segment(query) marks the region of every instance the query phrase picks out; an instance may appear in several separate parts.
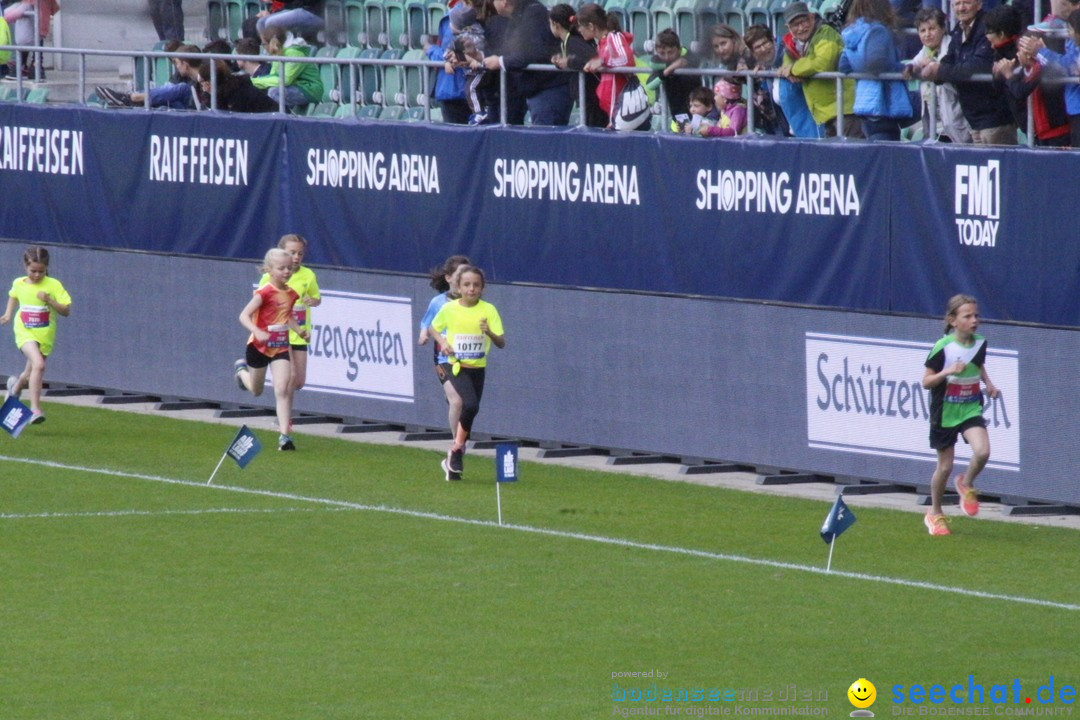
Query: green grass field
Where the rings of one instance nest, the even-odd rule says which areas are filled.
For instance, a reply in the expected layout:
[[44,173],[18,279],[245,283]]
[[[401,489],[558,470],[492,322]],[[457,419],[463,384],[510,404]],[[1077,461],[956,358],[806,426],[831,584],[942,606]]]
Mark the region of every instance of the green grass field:
[[[505,527],[497,526],[492,460],[469,455],[463,483],[443,483],[434,452],[301,435],[298,453],[277,453],[270,433],[259,433],[265,449],[245,471],[226,461],[211,488],[204,485],[235,428],[98,409],[49,404],[47,424],[29,428],[18,440],[0,437],[3,492],[0,504],[0,719],[163,719],[588,718],[613,717],[630,708],[686,717],[793,705],[775,700],[793,687],[828,699],[794,703],[848,716],[847,687],[865,677],[878,687],[877,717],[892,715],[892,686],[968,683],[969,674],[986,688],[1019,680],[1028,696],[1041,684],[1080,686],[1080,537],[1072,530],[958,518],[951,538],[930,538],[915,514],[857,507],[858,523],[838,540],[832,575],[822,575],[828,549],[817,534],[828,504],[538,464],[522,464],[522,481],[501,488]],[[736,702],[613,702],[618,690],[651,687],[734,690]],[[664,677],[616,677],[616,673],[663,672]]]

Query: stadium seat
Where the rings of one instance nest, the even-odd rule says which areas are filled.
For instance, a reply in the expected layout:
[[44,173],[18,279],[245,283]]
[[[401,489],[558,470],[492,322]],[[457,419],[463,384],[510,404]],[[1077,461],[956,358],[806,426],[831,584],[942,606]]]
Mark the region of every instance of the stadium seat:
[[424,0],[405,0],[406,30],[408,37],[408,48],[413,49],[423,49],[424,35],[436,34],[438,29],[428,29],[427,7]]
[[652,36],[649,40],[654,40],[657,34],[663,30],[676,28],[674,0],[653,0],[650,6],[650,11],[652,19]]
[[47,102],[49,92],[49,88],[45,88],[35,88],[26,93],[24,100],[24,102],[34,104],[41,104]]
[[334,117],[338,107],[337,103],[328,101],[329,102],[322,102],[317,104],[313,103],[309,105],[307,115],[310,117]]
[[609,14],[615,15],[619,20],[621,27],[629,30],[631,27],[629,14],[627,10],[627,2],[630,0],[609,0],[605,5],[605,11]]
[[[360,84],[361,96],[363,104],[379,104],[375,99],[376,94],[381,91],[382,74],[379,66],[371,65],[362,65],[360,75]],[[362,59],[378,59],[382,53],[376,48],[367,48],[360,52],[358,57]]]
[[[423,75],[429,69],[421,66],[404,66],[404,81],[405,89],[402,101],[394,104],[400,104],[410,108],[427,104],[427,96],[431,91],[425,92]],[[404,53],[402,59],[406,61],[423,61],[427,59],[423,50],[415,49]]]
[[428,32],[433,35],[437,35],[439,31],[439,25],[447,10],[444,0],[427,0],[426,5]]
[[783,13],[790,0],[772,0],[769,7],[769,10],[773,18],[772,25],[778,46],[782,43],[782,39],[787,32],[787,28]]
[[380,105],[365,105],[363,106],[359,106],[356,111],[355,116],[359,118],[378,119],[383,109]]
[[208,0],[207,5],[207,27],[206,34],[209,40],[223,39],[227,39],[229,30],[228,19],[225,0]]
[[394,49],[407,49],[409,45],[408,24],[404,0],[383,0],[383,14],[385,25],[385,41],[381,43],[384,47]]
[[378,116],[380,120],[386,120],[397,121],[402,119],[406,113],[406,108],[399,106],[389,106],[382,108]]
[[410,122],[422,122],[426,119],[424,114],[425,108],[423,107],[412,107],[407,109],[405,115],[400,119]]
[[772,15],[770,10],[771,0],[748,0],[743,9],[748,27],[756,24],[772,28]]
[[[405,90],[404,69],[399,65],[381,65],[374,69],[379,70],[380,80],[380,91],[372,97],[376,102],[385,106],[401,105]],[[399,49],[387,49],[380,54],[380,60],[398,60],[402,59],[404,52]]]
[[633,36],[633,48],[635,55],[641,55],[645,53],[645,44],[653,38],[652,26],[652,19],[650,9],[650,0],[629,0],[626,6],[626,12],[629,24],[625,26]]
[[346,44],[346,30],[344,0],[325,0],[324,11],[325,26],[321,34],[323,43],[339,47]]
[[816,9],[815,8],[816,13],[824,18],[829,14],[834,11],[842,5],[843,0],[821,0]]
[[[334,64],[321,64],[318,65],[323,86],[322,102],[336,100],[335,96],[340,97],[339,77],[338,66]],[[326,45],[316,51],[315,57],[322,58],[336,58],[339,48],[330,45]]]
[[385,48],[386,34],[386,23],[382,0],[364,0],[364,10],[366,34],[366,47],[373,48]]
[[366,13],[364,7],[363,0],[345,0],[344,4],[345,22],[345,32],[346,38],[345,45],[362,48],[367,46],[366,23]]
[[344,104],[336,107],[334,112],[333,117],[338,118],[346,118],[355,117],[357,114],[357,110],[360,106],[355,106],[351,104]]
[[717,6],[719,12],[720,22],[727,24],[736,30],[741,36],[745,30],[746,22],[741,0],[720,0]]
[[[149,82],[151,87],[156,87],[168,82],[173,70],[172,62],[168,58],[150,59],[149,70]],[[133,86],[136,91],[141,92],[145,91],[144,69],[148,58],[138,57],[133,57]],[[149,50],[154,51],[164,51],[165,41],[158,41]]]
[[[96,91],[93,91],[86,97],[85,104],[91,107],[105,108],[106,104],[98,95]],[[0,102],[7,101],[7,88],[0,88]]]
[[683,46],[694,52],[706,54],[708,50],[706,41],[708,29],[719,22],[719,16],[713,3],[708,0],[676,0],[674,5],[675,27]]
[[228,23],[228,40],[234,41],[241,36],[242,28],[242,24],[246,16],[245,0],[225,0],[226,15]]
[[[337,77],[335,84],[339,91],[339,102],[347,104],[352,102],[353,95],[357,94],[360,99],[364,95],[356,93],[362,86],[364,71],[363,66],[338,64],[333,66]],[[365,51],[357,47],[344,47],[338,51],[336,57],[340,59],[352,59],[364,56]]]

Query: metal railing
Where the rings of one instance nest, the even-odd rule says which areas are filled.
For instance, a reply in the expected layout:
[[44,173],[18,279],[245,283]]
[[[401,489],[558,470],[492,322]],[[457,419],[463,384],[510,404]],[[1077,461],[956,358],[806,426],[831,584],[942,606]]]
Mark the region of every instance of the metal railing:
[[[363,92],[362,72],[364,67],[420,68],[421,93],[416,107],[423,107],[425,121],[431,122],[431,70],[442,71],[444,64],[440,61],[371,58],[297,57],[125,50],[121,51],[11,45],[0,48],[14,51],[18,96],[22,97],[23,84],[21,51],[77,56],[78,62],[78,90],[81,104],[87,105],[86,57],[98,56],[131,58],[142,74],[141,83],[144,90],[143,108],[150,109],[151,61],[161,59],[244,61],[271,63],[298,63],[341,66],[340,75],[348,77],[348,101],[339,104],[350,106],[354,115],[358,107],[366,103],[357,103],[357,92]],[[684,68],[674,71],[675,75],[715,78],[736,76],[745,79],[752,97],[752,80],[773,79],[781,77],[776,70],[741,70],[733,71],[717,68]],[[835,80],[838,116],[843,116],[844,94],[843,80],[909,81],[900,73],[883,74],[823,72],[812,77]],[[572,70],[563,70],[547,64],[527,65],[527,71],[577,73],[577,102],[580,109],[578,126],[586,125],[586,95],[585,74]],[[218,73],[216,63],[212,63],[210,77],[210,110],[217,110]],[[507,72],[500,72],[500,122],[506,124]],[[285,72],[278,72],[278,113],[287,114]],[[603,73],[633,75],[652,74],[652,68],[636,67],[604,68]],[[928,136],[936,138],[936,93],[930,93]],[[1034,146],[1032,99],[1028,96],[1028,126],[1025,130],[1027,145]],[[747,104],[747,131],[753,133],[757,128],[752,98]],[[660,112],[663,128],[667,128],[670,118],[668,107],[661,94]],[[968,78],[975,82],[993,82],[993,75],[981,74]],[[1077,84],[1080,78],[1071,77],[1048,81],[1063,84]],[[843,138],[843,117],[837,120],[837,136]]]

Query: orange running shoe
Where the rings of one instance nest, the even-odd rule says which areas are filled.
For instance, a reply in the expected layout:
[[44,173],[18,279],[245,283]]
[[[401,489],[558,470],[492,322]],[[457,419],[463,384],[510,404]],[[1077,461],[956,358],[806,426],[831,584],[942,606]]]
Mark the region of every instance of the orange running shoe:
[[935,536],[946,536],[952,534],[948,528],[946,517],[942,514],[935,514],[928,512],[924,517],[924,522],[930,535]]
[[954,479],[956,491],[959,495],[961,509],[968,516],[973,517],[977,515],[979,511],[979,503],[977,497],[977,493],[974,488],[969,485],[964,474],[960,474]]

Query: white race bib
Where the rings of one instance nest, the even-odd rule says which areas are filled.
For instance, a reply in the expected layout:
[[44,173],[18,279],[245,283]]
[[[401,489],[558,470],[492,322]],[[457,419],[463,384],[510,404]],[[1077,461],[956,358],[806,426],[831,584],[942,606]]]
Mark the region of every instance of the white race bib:
[[459,360],[476,360],[485,357],[485,339],[482,334],[472,335],[461,334],[455,336],[453,340],[454,354]]

